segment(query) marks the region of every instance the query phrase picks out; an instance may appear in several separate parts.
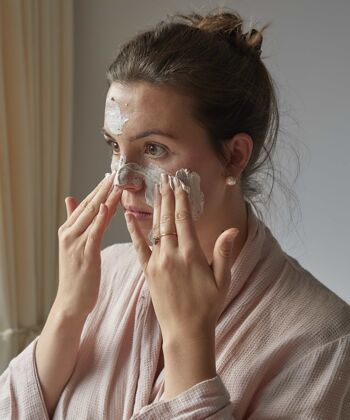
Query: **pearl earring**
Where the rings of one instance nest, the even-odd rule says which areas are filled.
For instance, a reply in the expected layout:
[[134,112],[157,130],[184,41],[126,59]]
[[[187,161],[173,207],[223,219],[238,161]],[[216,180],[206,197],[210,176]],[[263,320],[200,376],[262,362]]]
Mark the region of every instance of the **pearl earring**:
[[226,184],[230,186],[234,186],[237,182],[237,178],[232,176],[228,176],[227,178],[226,176]]

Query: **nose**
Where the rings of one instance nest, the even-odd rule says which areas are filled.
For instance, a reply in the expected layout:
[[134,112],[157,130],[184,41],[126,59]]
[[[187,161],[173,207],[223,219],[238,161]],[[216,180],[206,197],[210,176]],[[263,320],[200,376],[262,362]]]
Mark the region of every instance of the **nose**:
[[120,189],[134,192],[138,192],[144,188],[144,177],[137,171],[135,171],[126,167],[123,167],[117,172],[116,177],[117,184]]

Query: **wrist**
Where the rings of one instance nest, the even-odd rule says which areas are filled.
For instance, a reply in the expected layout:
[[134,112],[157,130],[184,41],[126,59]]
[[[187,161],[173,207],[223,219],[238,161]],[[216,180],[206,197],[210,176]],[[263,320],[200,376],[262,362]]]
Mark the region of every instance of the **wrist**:
[[215,330],[213,331],[205,331],[191,332],[191,333],[183,331],[180,333],[173,334],[163,335],[163,351],[169,350],[170,351],[175,351],[180,348],[199,347],[205,346],[206,347],[215,347]]
[[164,396],[165,400],[171,399],[180,393],[198,383],[216,377],[215,336],[211,335],[197,335],[194,337],[178,337],[167,338],[163,343],[165,382],[165,389]]
[[68,305],[61,299],[57,297],[56,298],[52,306],[51,311],[58,317],[64,321],[81,322],[85,322],[86,318],[87,318],[88,314],[80,311],[78,311],[74,308],[72,308],[72,305]]
[[74,313],[70,310],[61,305],[56,302],[54,302],[49,314],[48,320],[55,328],[59,332],[63,333],[67,331],[71,332],[73,335],[81,332],[85,323],[87,316],[83,314]]

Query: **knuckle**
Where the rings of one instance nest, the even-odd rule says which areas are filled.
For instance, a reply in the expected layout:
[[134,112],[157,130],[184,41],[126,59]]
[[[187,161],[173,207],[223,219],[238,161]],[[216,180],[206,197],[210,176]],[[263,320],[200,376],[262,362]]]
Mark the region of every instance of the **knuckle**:
[[85,209],[87,207],[90,202],[91,201],[87,198],[83,201],[82,201],[79,207],[83,209]]
[[93,242],[99,240],[99,236],[97,232],[93,229],[92,229],[89,235],[91,241],[92,240]]
[[190,211],[184,210],[177,210],[175,214],[175,220],[178,221],[184,221],[189,220],[191,216],[189,212]]
[[169,266],[170,268],[173,262],[173,259],[168,253],[164,253],[161,259],[160,264],[162,268],[169,270]]
[[64,224],[60,226],[58,230],[58,237],[61,237],[63,233],[65,230],[65,226]]
[[225,258],[229,258],[231,254],[231,251],[229,249],[225,248],[219,248],[219,255]]
[[89,202],[86,207],[86,209],[87,211],[92,213],[96,213],[97,209],[97,207],[95,203],[93,202]]
[[162,215],[161,214],[160,220],[160,224],[163,224],[168,223],[172,220],[171,219],[170,215],[166,214]]
[[59,239],[60,243],[64,245],[67,245],[71,243],[72,237],[69,231],[67,230],[65,230],[60,234]]
[[191,248],[187,247],[189,248],[184,248],[183,252],[183,256],[185,263],[189,264],[193,262],[195,258],[195,251]]
[[140,242],[136,242],[135,247],[136,251],[138,252],[142,252],[142,246]]

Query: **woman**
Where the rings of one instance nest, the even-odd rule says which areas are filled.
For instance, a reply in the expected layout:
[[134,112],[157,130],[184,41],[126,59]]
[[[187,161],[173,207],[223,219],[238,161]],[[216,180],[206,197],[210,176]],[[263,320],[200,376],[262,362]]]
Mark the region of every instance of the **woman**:
[[[110,173],[79,206],[73,197],[66,199],[67,221],[59,228],[59,284],[57,296],[41,335],[13,360],[0,379],[0,418],[109,419],[347,419],[350,415],[350,307],[284,252],[269,230],[253,211],[254,200],[262,188],[254,177],[264,162],[263,152],[270,154],[274,147],[278,128],[278,111],[272,82],[260,56],[262,39],[261,31],[242,32],[242,19],[234,13],[213,14],[176,16],[137,36],[124,45],[109,70],[103,134],[113,151]],[[102,236],[119,203],[123,207],[132,243],[111,245],[100,253]]]

